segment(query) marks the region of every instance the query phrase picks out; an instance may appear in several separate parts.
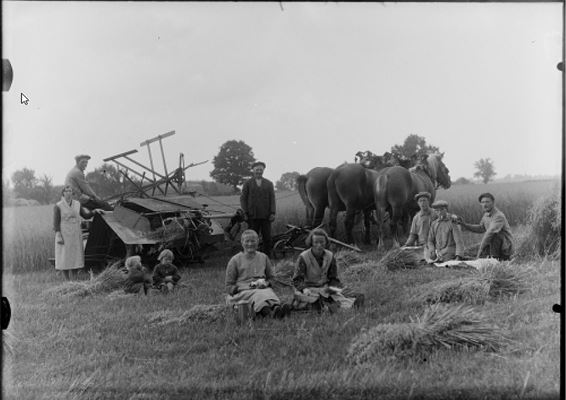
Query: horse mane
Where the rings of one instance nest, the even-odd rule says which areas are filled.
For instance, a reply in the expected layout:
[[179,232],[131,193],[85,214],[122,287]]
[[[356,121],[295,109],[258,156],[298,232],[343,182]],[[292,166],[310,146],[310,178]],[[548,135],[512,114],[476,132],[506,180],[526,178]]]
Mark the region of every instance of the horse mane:
[[429,154],[426,160],[426,161],[428,165],[428,172],[430,177],[433,182],[433,184],[437,185],[438,184],[437,179],[437,173],[439,166],[439,154],[435,153],[431,154]]
[[438,186],[437,177],[437,173],[439,166],[439,161],[440,155],[437,153],[433,153],[428,155],[425,162],[419,160],[415,166],[409,168],[409,171],[414,173],[420,170],[424,172],[431,180],[434,186]]

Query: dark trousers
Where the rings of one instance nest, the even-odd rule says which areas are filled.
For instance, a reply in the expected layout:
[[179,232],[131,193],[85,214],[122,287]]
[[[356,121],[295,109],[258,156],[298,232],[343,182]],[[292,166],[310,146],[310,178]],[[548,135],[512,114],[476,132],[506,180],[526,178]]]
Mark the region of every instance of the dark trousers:
[[110,204],[102,200],[98,200],[91,198],[89,198],[89,199],[85,201],[81,200],[81,206],[82,206],[92,211],[92,210],[97,209],[101,209],[107,211],[112,211],[113,209],[110,205]]
[[271,231],[271,222],[267,219],[249,219],[248,222],[249,229],[253,230],[262,237],[262,246],[260,250],[261,251],[269,256],[270,256],[272,248]]
[[503,250],[503,238],[499,235],[494,235],[491,240],[488,246],[485,247],[480,256],[482,258],[490,256],[500,261],[505,261],[510,259],[511,254]]

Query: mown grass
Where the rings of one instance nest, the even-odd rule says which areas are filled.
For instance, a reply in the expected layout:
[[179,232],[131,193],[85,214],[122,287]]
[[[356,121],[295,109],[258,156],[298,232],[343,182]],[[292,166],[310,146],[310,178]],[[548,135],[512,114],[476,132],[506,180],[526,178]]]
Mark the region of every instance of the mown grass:
[[56,297],[49,289],[64,282],[51,272],[5,276],[4,290],[13,304],[13,320],[9,328],[13,353],[3,364],[3,399],[98,399],[109,398],[168,399],[172,398],[281,399],[327,398],[331,399],[402,398],[559,398],[559,316],[551,311],[552,304],[560,302],[559,286],[560,268],[558,262],[540,259],[515,266],[529,271],[531,290],[523,295],[488,301],[479,310],[509,334],[515,344],[498,353],[460,351],[439,349],[415,358],[390,358],[357,365],[347,362],[347,349],[360,330],[381,323],[408,322],[410,317],[421,313],[426,306],[410,300],[422,284],[452,279],[467,272],[436,268],[391,271],[376,267],[376,253],[367,253],[365,262],[373,268],[371,274],[349,275],[340,270],[346,284],[366,294],[366,308],[332,315],[295,314],[283,321],[267,320],[239,326],[230,318],[212,322],[173,323],[163,326],[149,322],[155,312],[187,310],[197,304],[218,304],[223,302],[223,280],[228,255],[209,262],[208,267],[182,270],[183,281],[189,284],[170,295]]

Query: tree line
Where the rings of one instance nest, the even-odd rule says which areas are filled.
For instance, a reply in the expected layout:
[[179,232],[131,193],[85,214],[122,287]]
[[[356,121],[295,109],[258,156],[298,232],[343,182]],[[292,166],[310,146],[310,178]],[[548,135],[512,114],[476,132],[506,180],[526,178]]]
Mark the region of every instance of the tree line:
[[[199,181],[189,181],[186,185],[186,192],[194,192],[214,196],[239,193],[239,187],[252,176],[250,167],[256,160],[252,148],[241,140],[229,140],[222,145],[213,160],[213,170],[209,173],[215,182]],[[52,178],[46,175],[37,177],[34,170],[25,167],[14,172],[11,177],[12,187],[8,183],[3,181],[3,205],[9,204],[12,198],[30,199],[42,204],[54,203],[60,199],[63,185],[53,185]],[[85,175],[87,179],[97,194],[103,198],[107,198],[129,192],[136,193],[141,182],[134,176],[127,176],[111,164],[106,163]],[[412,133],[404,140],[403,144],[392,146],[390,150],[391,154],[399,159],[408,159],[430,152],[440,152],[439,147],[426,143],[426,138]],[[483,158],[474,163],[476,170],[474,177],[479,179],[484,183],[491,181],[496,174],[493,161],[489,158]],[[296,179],[300,174],[296,171],[289,171],[282,174],[275,184],[276,190],[296,191]],[[458,184],[473,183],[468,178],[459,178],[453,183]]]

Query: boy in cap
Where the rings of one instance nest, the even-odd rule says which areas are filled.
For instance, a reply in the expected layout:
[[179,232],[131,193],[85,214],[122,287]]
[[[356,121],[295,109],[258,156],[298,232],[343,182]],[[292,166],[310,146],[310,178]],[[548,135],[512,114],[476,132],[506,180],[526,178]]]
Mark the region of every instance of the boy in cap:
[[448,214],[448,203],[443,200],[437,200],[432,205],[437,218],[432,221],[430,228],[428,239],[428,247],[431,253],[431,257],[434,262],[445,262],[453,259],[460,260],[464,257],[464,249],[461,230],[457,223],[453,221],[452,216]]
[[484,233],[477,255],[477,258],[493,257],[499,260],[509,260],[513,252],[513,239],[508,221],[503,213],[494,206],[494,196],[490,193],[482,193],[478,199],[481,204],[484,214],[479,224],[469,224],[463,221],[461,217],[457,217],[457,222],[464,228],[470,231],[478,233]]
[[275,202],[275,196],[273,183],[263,177],[263,172],[266,167],[265,162],[257,161],[252,164],[253,177],[244,183],[240,199],[241,206],[248,224],[249,228],[262,235],[263,243],[261,251],[269,256],[272,250],[271,243],[271,224],[275,218],[276,207]]
[[425,246],[425,258],[429,257],[429,251],[426,247],[431,223],[434,217],[430,205],[431,194],[428,192],[419,192],[414,197],[418,204],[420,210],[413,218],[408,238],[404,246],[404,247],[417,246]]
[[85,154],[81,154],[76,156],[75,157],[76,164],[68,173],[65,180],[65,185],[69,185],[72,187],[74,199],[79,201],[82,206],[90,210],[98,209],[102,209],[110,212],[113,208],[106,202],[101,199],[94,191],[86,179],[84,172],[88,164],[88,161],[91,157]]

